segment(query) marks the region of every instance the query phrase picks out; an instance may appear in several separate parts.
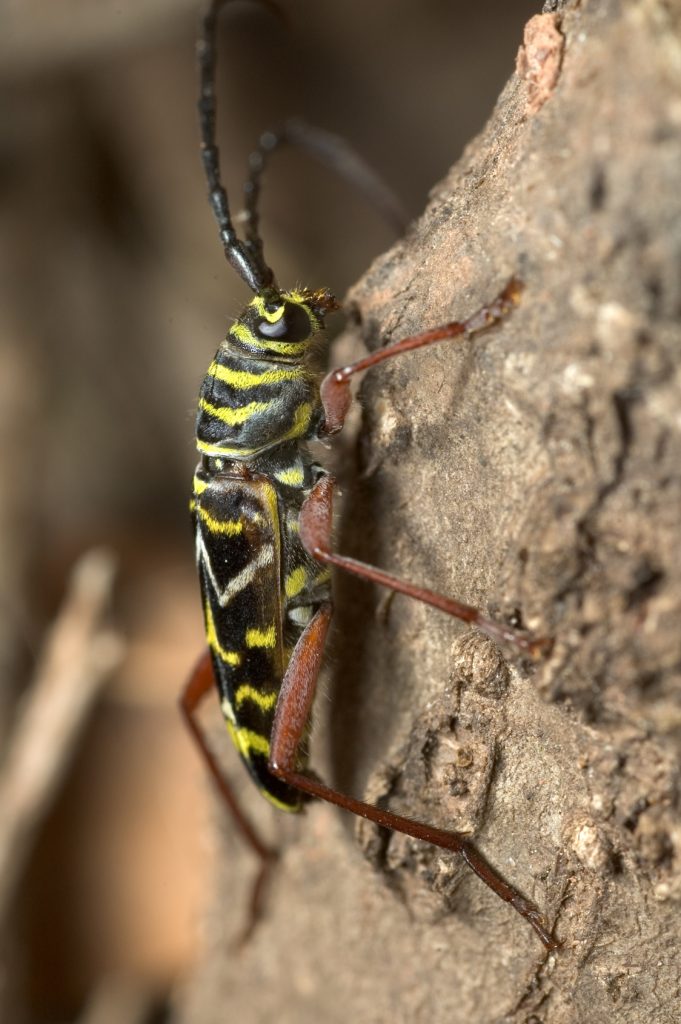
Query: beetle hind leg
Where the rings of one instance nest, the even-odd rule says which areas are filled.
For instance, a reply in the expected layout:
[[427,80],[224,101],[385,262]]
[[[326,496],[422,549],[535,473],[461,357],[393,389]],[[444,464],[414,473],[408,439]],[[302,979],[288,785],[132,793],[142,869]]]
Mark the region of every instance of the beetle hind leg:
[[209,692],[216,692],[210,652],[206,650],[195,667],[180,697],[179,704],[183,718],[222,799],[242,836],[259,860],[259,870],[253,883],[246,922],[236,941],[236,946],[242,946],[248,941],[263,914],[266,890],[273,868],[279,857],[278,850],[270,846],[262,839],[242,808],[231,785],[223,772],[208,743],[197,714],[198,707]]
[[481,880],[501,899],[512,906],[532,927],[548,950],[556,949],[559,944],[551,935],[551,929],[537,906],[504,880],[469,840],[460,833],[439,828],[390,812],[337,791],[314,777],[296,770],[297,748],[307,724],[314,697],[332,611],[330,603],[324,603],[318,610],[298,641],[288,666],[277,703],[270,747],[270,770],[280,779],[304,792],[371,821],[378,825],[413,837],[459,855]]

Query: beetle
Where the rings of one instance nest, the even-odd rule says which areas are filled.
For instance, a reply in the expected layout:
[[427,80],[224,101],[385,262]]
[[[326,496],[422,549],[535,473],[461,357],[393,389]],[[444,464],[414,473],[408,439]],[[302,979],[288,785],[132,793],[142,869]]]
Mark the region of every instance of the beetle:
[[[246,226],[243,239],[236,234],[222,181],[215,135],[216,20],[225,0],[212,0],[203,21],[199,43],[201,151],[211,205],[227,260],[254,295],[228,331],[208,369],[200,389],[196,433],[200,461],[195,473],[191,507],[208,645],[181,697],[181,710],[216,785],[262,865],[252,898],[251,927],[259,915],[263,881],[277,853],[262,841],[238,803],[202,731],[196,713],[200,700],[216,686],[227,728],[245,766],[263,796],[282,811],[298,812],[309,798],[320,798],[373,822],[460,855],[481,880],[530,923],[547,950],[559,945],[540,910],[502,877],[464,835],[401,816],[330,788],[307,768],[310,715],[332,613],[330,571],[332,566],[435,607],[535,657],[548,652],[552,642],[484,616],[479,610],[334,552],[331,541],[334,481],[309,453],[308,442],[340,432],[351,401],[350,380],[385,360],[446,340],[469,337],[501,324],[518,303],[523,285],[512,278],[496,298],[468,317],[411,336],[327,374],[321,382],[309,359],[326,317],[340,307],[329,290],[281,289],[265,259],[257,212],[260,176],[266,154],[282,142],[296,141],[287,130],[264,137],[253,159],[246,194]],[[310,149],[323,147],[313,130],[305,134]]]

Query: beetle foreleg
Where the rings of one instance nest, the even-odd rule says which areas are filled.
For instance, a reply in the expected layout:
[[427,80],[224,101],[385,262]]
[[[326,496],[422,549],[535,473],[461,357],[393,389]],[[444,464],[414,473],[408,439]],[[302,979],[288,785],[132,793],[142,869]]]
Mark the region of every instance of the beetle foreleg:
[[458,337],[469,338],[500,323],[518,304],[523,286],[518,279],[512,278],[501,293],[489,304],[482,307],[465,320],[451,322],[406,338],[380,349],[353,363],[329,372],[322,382],[320,392],[324,410],[323,434],[334,434],[342,429],[351,402],[350,381],[353,376],[395,356],[442,341]]

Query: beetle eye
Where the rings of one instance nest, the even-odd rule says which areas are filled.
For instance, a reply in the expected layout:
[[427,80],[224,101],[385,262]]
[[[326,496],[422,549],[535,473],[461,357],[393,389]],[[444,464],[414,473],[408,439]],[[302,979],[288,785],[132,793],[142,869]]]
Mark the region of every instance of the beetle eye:
[[309,315],[302,306],[290,302],[286,302],[281,316],[273,322],[264,319],[258,322],[256,330],[260,336],[267,339],[297,342],[306,340],[312,334],[312,324]]
[[287,331],[286,310],[277,320],[272,322],[267,320],[262,320],[257,323],[257,331],[259,335],[265,338],[276,339],[281,339],[286,335]]

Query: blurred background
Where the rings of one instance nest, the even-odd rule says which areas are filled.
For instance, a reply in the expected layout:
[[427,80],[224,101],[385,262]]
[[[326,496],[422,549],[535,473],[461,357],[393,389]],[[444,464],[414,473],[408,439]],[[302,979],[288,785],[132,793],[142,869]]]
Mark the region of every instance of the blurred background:
[[[224,260],[205,195],[198,154],[194,49],[200,3],[185,0],[0,0],[0,603],[0,808],[1,1020],[17,1024],[75,1021],[137,1023],[168,1020],[173,992],[200,952],[200,916],[211,886],[210,794],[200,765],[177,717],[176,697],[202,645],[202,626],[187,513],[187,493],[193,464],[193,409],[201,377],[227,327],[249,296]],[[252,2],[236,0],[223,16],[220,59],[219,122],[224,176],[237,211],[247,156],[260,131],[295,113],[350,140],[400,196],[411,218],[419,214],[429,191],[484,122],[513,66],[526,19],[542,7],[539,0],[343,0],[280,0],[285,20]],[[266,177],[263,206],[265,251],[282,284],[328,285],[340,296],[395,236],[359,195],[298,153],[281,152]],[[106,559],[90,560],[74,582],[71,571],[84,552],[105,545],[118,567],[113,583]]]

